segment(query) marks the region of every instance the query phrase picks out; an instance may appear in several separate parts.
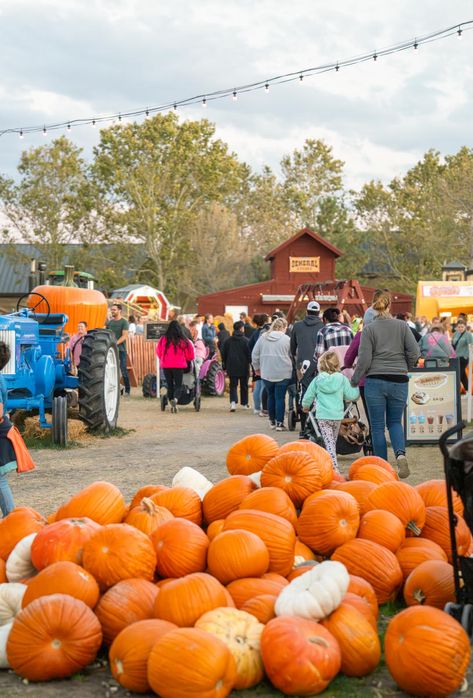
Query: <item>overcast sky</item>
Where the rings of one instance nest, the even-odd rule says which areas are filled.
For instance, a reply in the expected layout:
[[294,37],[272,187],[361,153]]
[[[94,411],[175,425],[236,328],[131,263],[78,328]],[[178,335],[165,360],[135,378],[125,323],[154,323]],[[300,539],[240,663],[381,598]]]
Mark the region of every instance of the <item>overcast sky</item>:
[[[41,124],[144,107],[297,70],[381,48],[441,28],[473,19],[472,0],[289,0],[27,0],[0,0],[0,129]],[[242,96],[234,103],[230,98],[207,106],[181,109],[181,119],[206,117],[217,124],[217,133],[244,160],[257,170],[266,162],[276,168],[282,156],[302,144],[306,138],[322,138],[333,147],[335,155],[346,162],[346,183],[355,187],[372,178],[387,180],[406,171],[431,147],[445,154],[455,152],[463,145],[472,146],[473,100],[473,31],[417,49],[296,83]],[[15,134],[0,137],[0,172],[14,176],[21,149],[46,142],[43,134],[33,134],[21,141]],[[98,134],[90,125],[73,131],[70,137],[89,154]]]

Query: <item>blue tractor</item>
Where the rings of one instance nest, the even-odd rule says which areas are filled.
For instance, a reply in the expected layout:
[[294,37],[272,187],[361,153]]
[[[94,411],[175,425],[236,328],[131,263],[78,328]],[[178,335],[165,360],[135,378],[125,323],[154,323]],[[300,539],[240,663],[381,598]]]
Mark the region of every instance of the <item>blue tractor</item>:
[[[0,339],[10,347],[11,359],[2,371],[8,390],[7,411],[24,410],[38,412],[41,427],[51,428],[53,442],[66,446],[68,438],[67,418],[69,408],[78,407],[80,417],[90,430],[108,431],[117,425],[120,390],[120,378],[118,352],[115,336],[109,331],[104,329],[91,330],[84,339],[78,371],[72,365],[69,352],[66,346],[69,337],[64,331],[67,315],[59,313],[51,313],[48,301],[42,294],[32,292],[19,299],[16,312],[0,317]],[[40,305],[46,312],[38,313],[34,310]],[[51,416],[50,422],[47,417],[48,412]]]

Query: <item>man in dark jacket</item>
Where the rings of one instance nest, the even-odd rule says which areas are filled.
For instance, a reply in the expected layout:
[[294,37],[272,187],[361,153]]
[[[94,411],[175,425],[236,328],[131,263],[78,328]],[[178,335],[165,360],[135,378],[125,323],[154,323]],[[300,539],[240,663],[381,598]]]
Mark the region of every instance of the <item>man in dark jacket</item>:
[[312,361],[314,354],[316,345],[317,335],[319,331],[324,325],[319,315],[320,311],[320,306],[318,302],[314,301],[310,301],[307,306],[306,315],[304,319],[295,323],[292,331],[290,349],[297,369],[300,369],[304,360]]
[[222,322],[218,324],[217,341],[219,351],[221,352],[222,350],[223,345],[228,338],[230,337],[230,333],[229,332],[226,328],[224,323]]
[[238,395],[237,388],[240,383],[240,402],[243,408],[249,409],[248,398],[248,381],[250,369],[251,356],[248,341],[244,334],[244,322],[238,321],[233,324],[233,335],[226,340],[223,345],[221,351],[222,361],[223,367],[230,379],[230,411],[235,412],[238,401]]

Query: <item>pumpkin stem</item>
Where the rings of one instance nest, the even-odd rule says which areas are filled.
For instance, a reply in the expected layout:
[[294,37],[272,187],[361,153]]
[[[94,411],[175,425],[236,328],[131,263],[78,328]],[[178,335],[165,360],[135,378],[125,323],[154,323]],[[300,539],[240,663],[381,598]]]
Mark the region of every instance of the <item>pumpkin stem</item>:
[[64,280],[63,285],[67,287],[76,287],[77,285],[74,281],[74,266],[70,265],[65,265],[64,268]]
[[156,513],[157,509],[156,505],[150,498],[146,497],[141,500],[140,505],[141,509],[145,510],[148,514],[152,514]]
[[406,527],[409,530],[415,535],[418,536],[421,534],[421,530],[413,520],[409,521]]
[[317,636],[313,636],[308,639],[310,643],[317,645],[319,645],[325,648],[329,647],[327,642],[324,638]]
[[426,600],[426,596],[422,591],[421,589],[417,589],[413,594],[413,598],[420,604],[424,604]]

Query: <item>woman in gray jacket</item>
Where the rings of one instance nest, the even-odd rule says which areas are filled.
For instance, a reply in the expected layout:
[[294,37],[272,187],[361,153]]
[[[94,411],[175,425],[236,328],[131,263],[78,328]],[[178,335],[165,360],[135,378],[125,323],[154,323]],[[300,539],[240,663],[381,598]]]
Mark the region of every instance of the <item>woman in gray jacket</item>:
[[402,419],[408,395],[408,371],[415,367],[420,355],[420,349],[407,323],[392,318],[390,314],[390,297],[383,292],[372,306],[377,313],[374,321],[364,328],[362,333],[357,365],[351,383],[357,387],[360,380],[365,375],[365,396],[368,409],[374,454],[387,460],[387,447],[385,431],[387,425],[398,468],[399,477],[406,478],[410,474],[407,460]]
[[276,318],[272,323],[268,331],[261,334],[252,351],[252,364],[256,374],[261,376],[268,396],[268,409],[270,426],[278,431],[284,431],[285,399],[287,388],[291,380],[293,369],[293,365],[290,352],[290,338],[286,335],[287,323],[284,318]]

